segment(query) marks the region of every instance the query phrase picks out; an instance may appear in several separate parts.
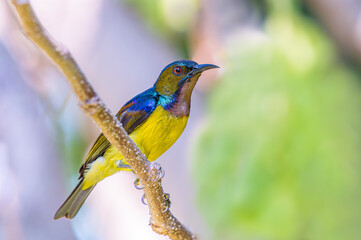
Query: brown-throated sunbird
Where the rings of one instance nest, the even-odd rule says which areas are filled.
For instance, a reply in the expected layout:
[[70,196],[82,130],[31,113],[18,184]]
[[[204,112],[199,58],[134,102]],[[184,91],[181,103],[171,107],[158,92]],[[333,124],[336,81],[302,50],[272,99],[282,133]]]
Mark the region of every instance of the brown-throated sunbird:
[[[173,62],[164,68],[153,87],[141,93],[126,103],[116,115],[126,131],[149,161],[154,161],[173,145],[182,133],[186,126],[190,111],[191,95],[201,73],[206,70],[219,67],[211,64],[204,64],[200,65],[193,61],[184,60]],[[106,177],[123,170],[130,170],[129,166],[119,151],[112,145],[109,142],[102,133],[98,138],[87,155],[84,162],[79,171],[79,183],[56,213],[53,219],[58,219],[64,217],[71,219],[75,216],[86,199],[97,183]]]

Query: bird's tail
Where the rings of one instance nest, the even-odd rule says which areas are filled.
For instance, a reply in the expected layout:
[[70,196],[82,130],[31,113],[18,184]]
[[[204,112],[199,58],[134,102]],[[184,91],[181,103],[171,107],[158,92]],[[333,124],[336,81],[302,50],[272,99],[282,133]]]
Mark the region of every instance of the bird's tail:
[[66,200],[57,211],[54,217],[55,220],[60,218],[63,217],[70,219],[74,218],[77,213],[84,202],[95,186],[95,185],[88,188],[84,190],[82,189],[83,185],[83,180],[81,179],[77,186],[75,188]]

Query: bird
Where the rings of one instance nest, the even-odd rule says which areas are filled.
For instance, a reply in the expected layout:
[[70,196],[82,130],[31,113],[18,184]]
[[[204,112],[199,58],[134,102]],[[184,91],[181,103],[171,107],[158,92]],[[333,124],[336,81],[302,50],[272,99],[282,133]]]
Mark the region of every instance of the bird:
[[[136,144],[149,161],[154,161],[170,148],[181,135],[185,128],[190,114],[191,96],[195,86],[202,72],[211,69],[220,67],[212,64],[199,64],[190,60],[180,60],[169,64],[163,69],[154,85],[150,88],[139,94],[127,102],[119,111],[116,116],[129,136]],[[130,167],[119,150],[108,141],[104,135],[101,133],[91,148],[79,170],[79,181],[77,185],[55,214],[54,219],[58,219],[64,217],[70,219],[74,218],[85,201],[98,182],[111,175],[120,171],[131,171]]]

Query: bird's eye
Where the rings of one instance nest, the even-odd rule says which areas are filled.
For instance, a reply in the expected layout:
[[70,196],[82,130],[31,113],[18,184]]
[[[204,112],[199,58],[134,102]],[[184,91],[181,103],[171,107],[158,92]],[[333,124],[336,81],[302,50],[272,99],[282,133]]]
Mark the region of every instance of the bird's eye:
[[181,67],[177,66],[175,68],[174,66],[173,73],[176,75],[180,75],[182,71]]

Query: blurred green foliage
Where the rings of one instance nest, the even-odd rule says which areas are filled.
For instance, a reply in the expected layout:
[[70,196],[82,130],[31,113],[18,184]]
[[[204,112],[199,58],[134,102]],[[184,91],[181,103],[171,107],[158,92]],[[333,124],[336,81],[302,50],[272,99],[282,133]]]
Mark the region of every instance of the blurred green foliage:
[[320,240],[361,239],[360,179],[361,139],[361,87],[356,75],[337,58],[334,48],[317,24],[302,16],[293,2],[285,1],[269,1],[269,13],[266,20],[265,34],[248,32],[233,36],[233,41],[228,47],[226,63],[223,67],[225,71],[223,78],[210,94],[208,102],[208,121],[195,147],[194,164],[194,174],[199,195],[200,206],[210,227],[214,232],[214,239],[263,239],[288,240],[299,239]]

